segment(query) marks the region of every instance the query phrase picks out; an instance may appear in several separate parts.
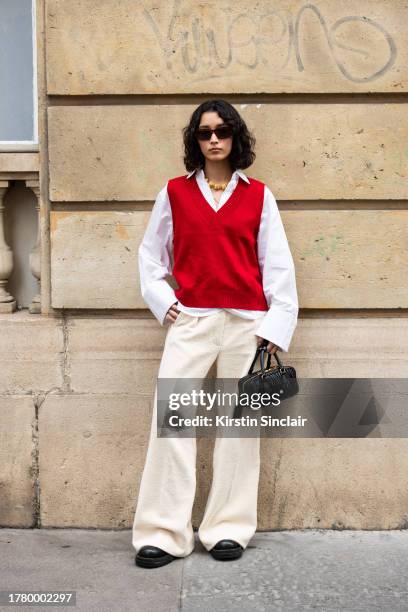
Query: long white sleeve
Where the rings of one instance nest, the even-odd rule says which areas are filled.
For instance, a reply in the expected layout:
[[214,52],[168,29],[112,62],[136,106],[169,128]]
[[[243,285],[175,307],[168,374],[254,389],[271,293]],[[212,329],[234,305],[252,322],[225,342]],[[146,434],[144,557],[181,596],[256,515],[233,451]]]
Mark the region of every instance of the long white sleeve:
[[294,263],[278,207],[275,198],[269,188],[265,185],[264,203],[258,235],[258,258],[263,280],[263,288],[269,309],[266,314],[256,332],[257,335],[270,341],[280,347],[283,351],[287,352],[297,323],[298,313],[298,301]]
[[161,325],[164,325],[164,318],[171,305],[178,301],[173,289],[164,278],[171,273],[171,243],[173,235],[173,229],[171,209],[166,185],[159,193],[155,201],[144,236],[138,250],[139,269],[141,293],[144,300]]

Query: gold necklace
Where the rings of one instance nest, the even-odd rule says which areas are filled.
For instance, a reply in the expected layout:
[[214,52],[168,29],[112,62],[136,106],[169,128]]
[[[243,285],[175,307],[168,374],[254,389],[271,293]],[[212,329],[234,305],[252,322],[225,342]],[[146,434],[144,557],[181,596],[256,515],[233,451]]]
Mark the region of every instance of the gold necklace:
[[228,182],[222,183],[216,183],[212,181],[210,181],[206,176],[205,179],[209,185],[210,188],[216,190],[225,190],[228,184]]

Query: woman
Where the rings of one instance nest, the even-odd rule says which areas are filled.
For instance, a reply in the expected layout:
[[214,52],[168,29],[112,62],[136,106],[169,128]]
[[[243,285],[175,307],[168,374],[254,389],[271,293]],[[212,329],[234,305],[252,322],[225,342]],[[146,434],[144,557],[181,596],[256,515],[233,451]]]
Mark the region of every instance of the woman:
[[[298,306],[294,264],[274,196],[265,184],[244,174],[243,170],[253,164],[255,139],[234,106],[221,99],[205,101],[193,112],[189,124],[184,129],[184,164],[189,174],[170,179],[158,195],[139,252],[141,291],[145,301],[161,325],[169,325],[158,375],[159,378],[204,378],[215,360],[217,364],[217,378],[240,378],[247,373],[257,346],[267,342],[267,352],[287,351],[297,322]],[[191,554],[195,542],[191,519],[196,483],[196,438],[157,438],[157,389],[156,385],[149,443],[134,520],[132,543],[137,553],[134,561],[141,567],[157,567]],[[257,501],[260,461],[259,453],[260,439],[256,436],[251,438],[216,437],[213,458],[213,479],[203,518],[198,531],[200,541],[216,560],[228,560],[240,557],[257,528]],[[174,291],[164,278],[172,272],[179,288]]]

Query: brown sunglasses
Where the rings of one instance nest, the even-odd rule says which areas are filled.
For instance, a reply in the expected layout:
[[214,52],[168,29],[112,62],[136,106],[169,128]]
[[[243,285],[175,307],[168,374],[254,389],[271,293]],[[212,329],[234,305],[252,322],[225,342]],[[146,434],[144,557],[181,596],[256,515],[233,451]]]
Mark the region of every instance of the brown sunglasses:
[[206,129],[198,129],[195,133],[198,140],[207,141],[211,139],[213,133],[216,133],[217,138],[222,139],[230,138],[233,134],[233,130],[231,126],[223,126],[213,130],[205,128]]

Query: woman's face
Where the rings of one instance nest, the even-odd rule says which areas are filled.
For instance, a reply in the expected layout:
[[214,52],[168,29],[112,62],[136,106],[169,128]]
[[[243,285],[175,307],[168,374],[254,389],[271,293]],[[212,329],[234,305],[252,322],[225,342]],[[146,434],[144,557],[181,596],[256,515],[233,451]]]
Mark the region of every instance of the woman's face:
[[[233,136],[226,138],[218,138],[214,132],[213,132],[210,140],[198,140],[201,151],[205,158],[210,161],[218,161],[225,160],[229,155],[232,148]],[[215,129],[219,127],[227,125],[215,110],[202,113],[198,129],[201,130],[205,128],[208,129]]]

